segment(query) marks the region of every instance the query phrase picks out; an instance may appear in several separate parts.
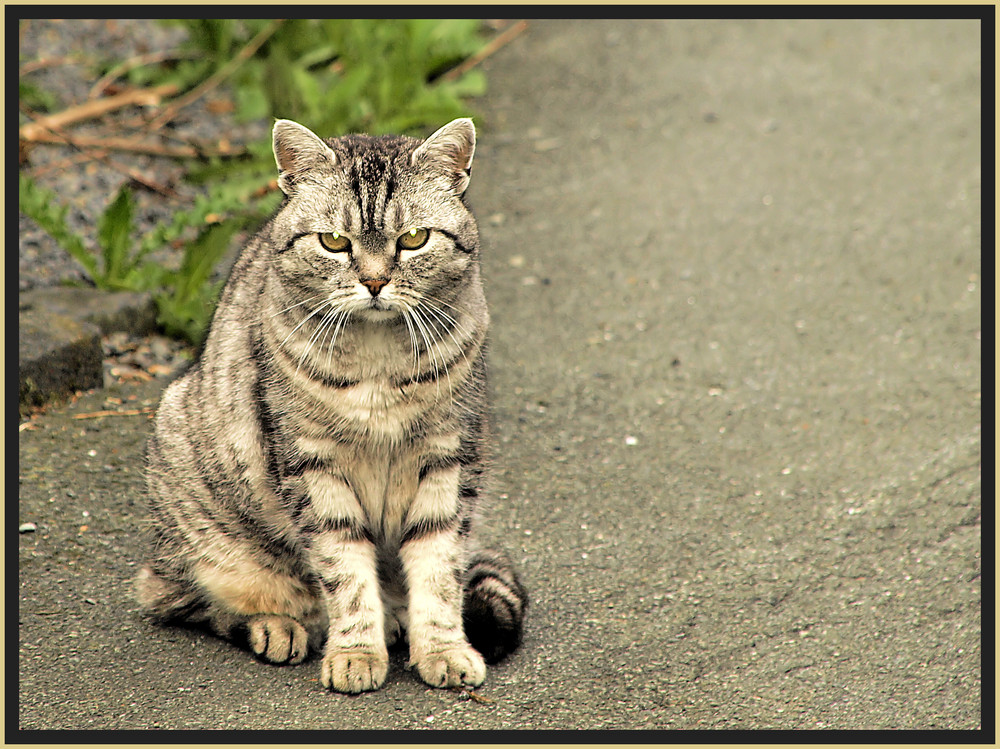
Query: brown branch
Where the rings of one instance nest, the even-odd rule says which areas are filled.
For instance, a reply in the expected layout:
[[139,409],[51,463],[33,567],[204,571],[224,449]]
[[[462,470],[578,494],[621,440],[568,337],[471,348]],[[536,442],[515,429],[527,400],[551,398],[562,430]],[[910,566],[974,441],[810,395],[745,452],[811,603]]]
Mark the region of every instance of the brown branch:
[[475,702],[482,704],[492,704],[496,701],[478,694],[474,689],[472,689],[465,687],[453,687],[452,690],[458,694],[460,699],[470,699]]
[[67,133],[61,129],[52,127],[50,132],[68,145],[78,150],[84,155],[90,155],[94,160],[98,160],[113,169],[123,174],[133,181],[167,198],[172,198],[178,196],[172,188],[162,185],[155,181],[150,179],[131,167],[120,164],[111,159],[106,149],[92,149],[81,145],[78,138]]
[[103,163],[128,177],[135,183],[141,185],[147,189],[169,199],[177,198],[178,194],[175,190],[168,186],[151,179],[131,167],[119,163],[110,158],[106,154],[100,157]]
[[283,23],[283,19],[277,19],[255,36],[233,59],[196,87],[184,95],[172,101],[159,116],[150,123],[149,128],[151,132],[159,129],[167,122],[174,118],[180,109],[190,104],[218,85],[227,78],[241,65],[254,54],[277,29]]
[[158,105],[164,96],[170,96],[178,91],[176,84],[164,84],[150,89],[133,89],[114,96],[88,101],[54,114],[38,118],[20,127],[19,135],[22,140],[33,141],[45,141],[40,136],[47,130],[51,130],[82,121],[99,117],[111,111],[132,105]]
[[488,57],[494,54],[520,34],[528,27],[527,21],[521,20],[501,33],[479,51],[465,60],[460,64],[443,75],[442,78],[447,81],[455,80],[479,64]]
[[19,68],[19,77],[41,69],[65,65],[88,64],[91,60],[81,56],[59,56],[55,57],[49,57],[27,62]]
[[147,408],[116,411],[107,410],[88,413],[82,413],[73,415],[72,419],[81,419],[96,418],[108,416],[131,416],[151,414],[155,411],[155,407],[147,407]]
[[125,73],[137,67],[161,62],[172,59],[179,59],[192,57],[191,53],[181,53],[175,50],[151,53],[134,56],[124,61],[110,70],[93,85],[88,94],[87,99],[91,100],[97,97],[111,82]]
[[126,138],[114,137],[75,136],[69,138],[50,132],[38,132],[30,138],[21,138],[31,142],[48,143],[68,143],[82,149],[91,148],[123,151],[147,154],[172,158],[196,158],[210,156],[236,156],[244,153],[244,149],[234,148],[220,148],[212,150],[193,146],[167,146],[157,143]]

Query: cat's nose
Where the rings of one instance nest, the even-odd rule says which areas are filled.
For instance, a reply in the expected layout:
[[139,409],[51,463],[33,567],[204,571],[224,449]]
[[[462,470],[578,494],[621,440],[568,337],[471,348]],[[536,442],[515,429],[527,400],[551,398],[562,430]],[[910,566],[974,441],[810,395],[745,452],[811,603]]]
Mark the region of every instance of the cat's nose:
[[388,279],[374,278],[376,279],[368,279],[361,282],[369,291],[373,297],[378,295],[381,290],[389,283]]

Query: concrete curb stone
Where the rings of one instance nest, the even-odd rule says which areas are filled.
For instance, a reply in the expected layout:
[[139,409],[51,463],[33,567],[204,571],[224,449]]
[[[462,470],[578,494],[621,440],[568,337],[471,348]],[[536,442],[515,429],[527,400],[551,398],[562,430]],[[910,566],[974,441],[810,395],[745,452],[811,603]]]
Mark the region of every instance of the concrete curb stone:
[[19,293],[18,331],[19,417],[51,401],[66,397],[76,391],[100,387],[103,383],[101,335],[123,330],[133,335],[146,335],[156,330],[156,311],[151,295],[147,293],[109,292],[90,288],[61,286],[35,289]]

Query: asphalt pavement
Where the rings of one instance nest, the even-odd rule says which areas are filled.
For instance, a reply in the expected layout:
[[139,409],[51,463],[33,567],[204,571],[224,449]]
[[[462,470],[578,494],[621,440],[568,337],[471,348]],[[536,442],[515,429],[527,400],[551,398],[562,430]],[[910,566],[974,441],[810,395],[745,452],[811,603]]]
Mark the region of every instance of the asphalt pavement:
[[[273,667],[202,633],[155,627],[137,614],[128,583],[144,555],[141,459],[160,383],[102,389],[46,413],[19,434],[19,522],[36,528],[19,534],[20,729],[975,729],[982,726],[981,351],[981,39],[977,20],[876,21],[714,20],[573,21],[531,21],[525,32],[485,62],[490,92],[479,105],[479,143],[469,196],[480,219],[493,324],[491,357],[498,441],[495,492],[487,511],[492,534],[520,565],[532,598],[523,648],[491,671],[476,695],[430,689],[395,656],[385,688],[356,698],[323,692],[316,658],[296,667]],[[91,416],[124,408],[139,415]]]

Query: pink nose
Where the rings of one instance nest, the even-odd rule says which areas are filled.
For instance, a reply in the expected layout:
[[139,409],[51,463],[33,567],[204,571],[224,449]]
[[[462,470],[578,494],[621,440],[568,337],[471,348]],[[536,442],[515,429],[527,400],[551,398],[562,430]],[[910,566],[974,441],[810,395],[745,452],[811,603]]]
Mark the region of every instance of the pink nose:
[[372,296],[377,296],[382,289],[389,283],[388,279],[370,279],[368,280],[363,280],[362,283],[370,292]]

